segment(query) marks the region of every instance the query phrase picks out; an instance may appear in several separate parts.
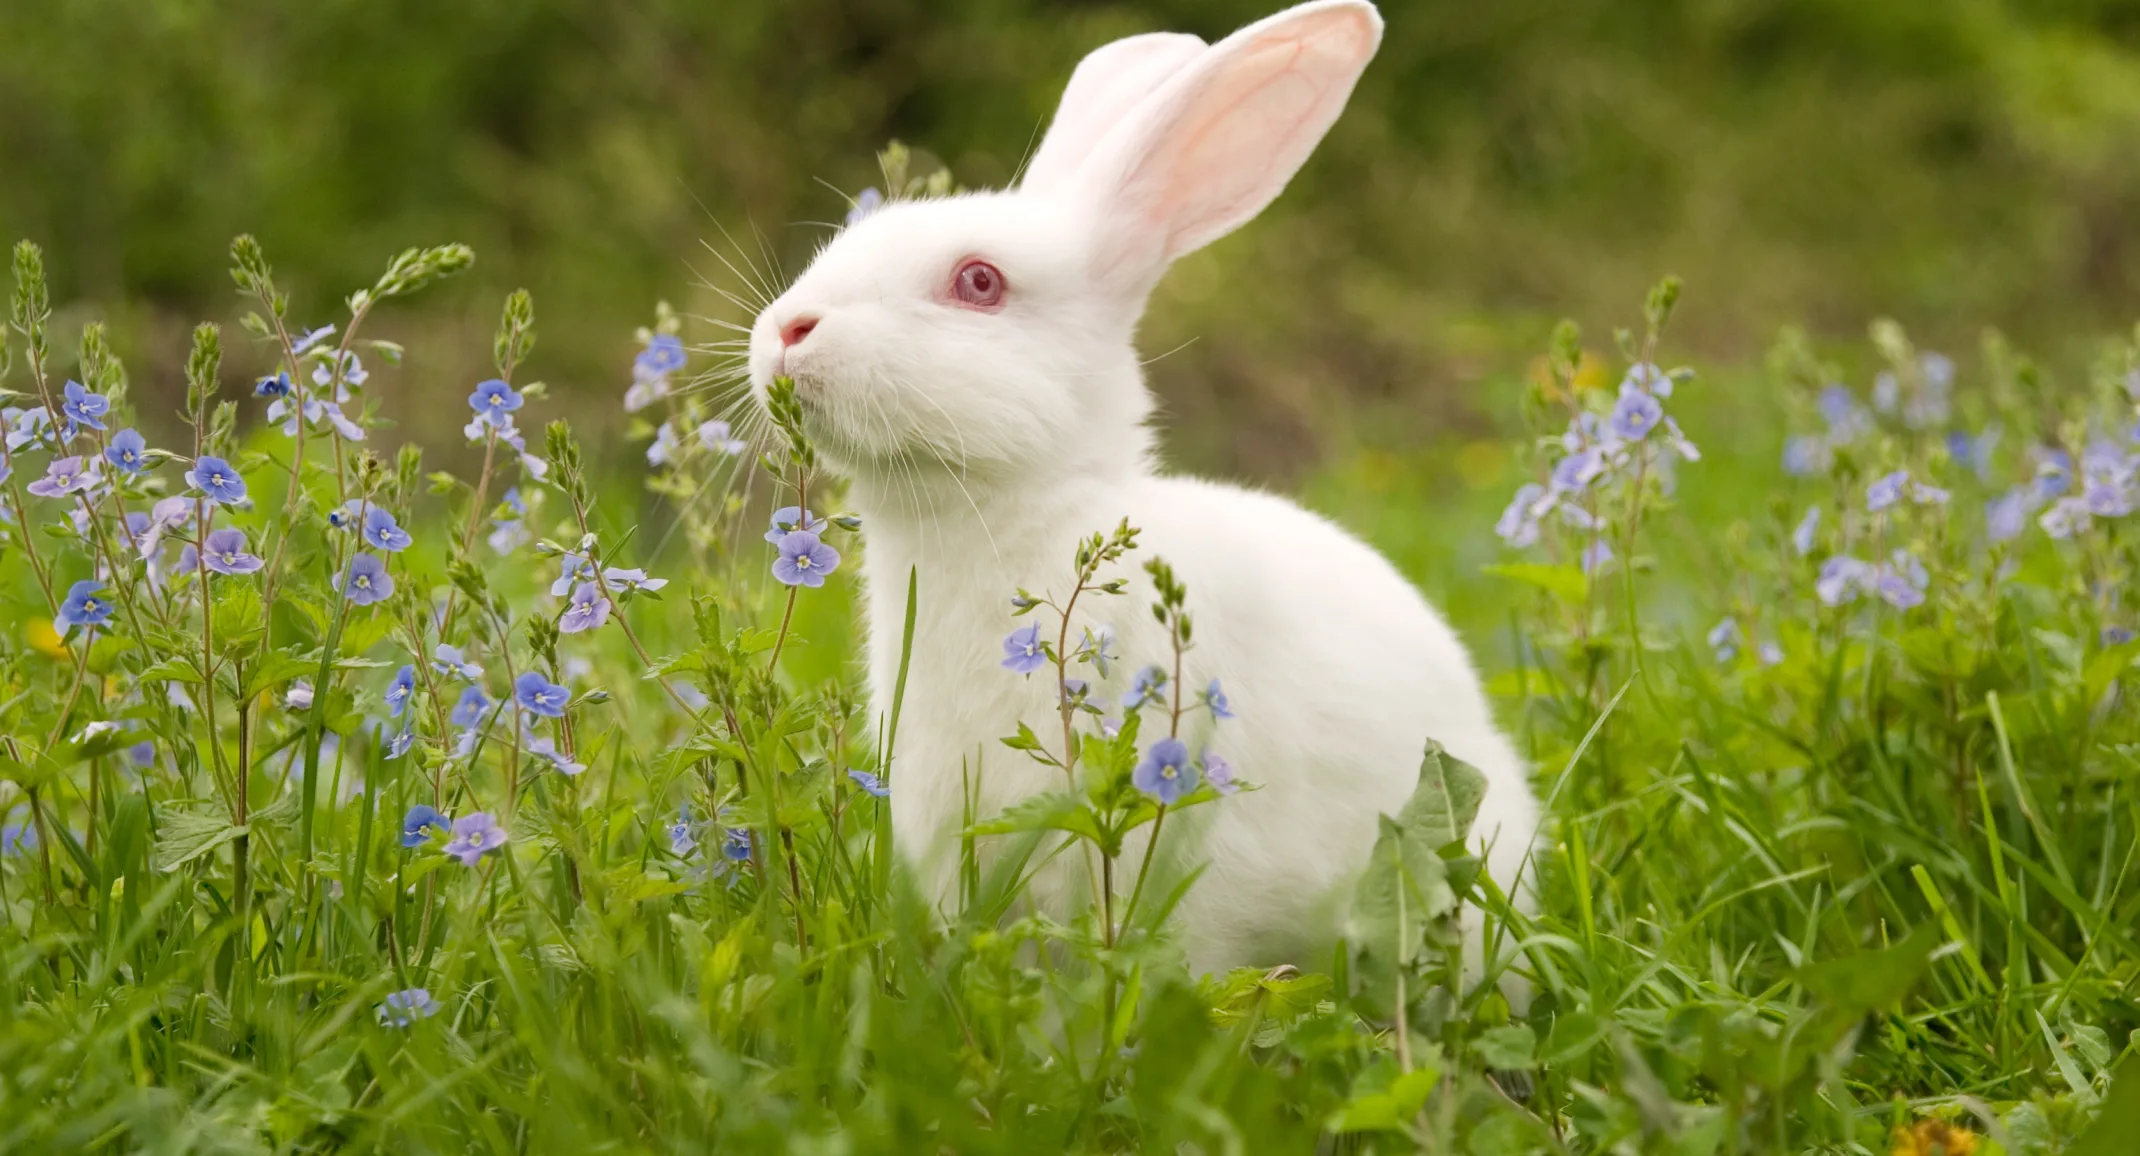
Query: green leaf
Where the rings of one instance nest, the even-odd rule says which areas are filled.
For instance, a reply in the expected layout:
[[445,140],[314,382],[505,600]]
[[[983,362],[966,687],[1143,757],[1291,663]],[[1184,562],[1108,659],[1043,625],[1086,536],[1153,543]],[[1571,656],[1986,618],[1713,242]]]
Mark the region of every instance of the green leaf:
[[1576,1012],[1558,1016],[1554,1021],[1545,1044],[1543,1059],[1547,1064],[1561,1064],[1581,1057],[1601,1041],[1605,1033],[1604,1026],[1597,1016],[1587,1012]]
[[1488,784],[1483,772],[1446,753],[1436,741],[1428,740],[1415,790],[1398,817],[1398,823],[1436,849],[1465,840],[1485,793]]
[[1424,1064],[1394,1077],[1384,1089],[1355,1094],[1328,1122],[1329,1130],[1342,1133],[1409,1129],[1441,1075],[1438,1065]]
[[1525,1070],[1534,1067],[1537,1042],[1535,1029],[1523,1024],[1513,1024],[1488,1030],[1471,1042],[1471,1048],[1488,1068],[1503,1071]]
[[258,591],[250,582],[233,580],[217,583],[212,614],[213,633],[219,645],[232,650],[248,650],[265,636],[267,625],[265,607]]
[[316,658],[309,660],[286,648],[266,653],[245,675],[244,697],[249,698],[298,676],[316,671],[318,664]]
[[2093,1123],[2067,1150],[2068,1156],[2128,1156],[2134,1149],[2135,1138],[2140,1136],[2140,1054],[2131,1054],[2120,1064],[2102,1100]]
[[1045,748],[1036,734],[1026,723],[1020,722],[1017,735],[1005,737],[1000,741],[1010,749],[1037,752],[1044,752]]
[[198,683],[202,680],[194,667],[184,659],[177,656],[171,656],[163,659],[142,670],[137,677],[142,682],[174,681],[188,683]]
[[249,828],[232,824],[227,816],[213,811],[191,810],[166,810],[161,817],[155,849],[154,866],[158,871],[171,872],[246,833]]
[[1569,603],[1582,603],[1588,596],[1589,578],[1576,566],[1556,566],[1537,563],[1513,563],[1483,566],[1483,572],[1542,589]]
[[1061,792],[1048,792],[1019,802],[991,819],[975,824],[965,831],[970,837],[1047,830],[1060,830],[1103,845],[1105,838],[1097,817],[1080,798]]
[[1800,985],[1823,1002],[1819,1013],[1829,1037],[1839,1040],[1858,1020],[1901,1003],[1928,968],[1932,952],[1942,939],[1937,920],[1926,920],[1905,940],[1890,947],[1803,967],[1795,976]]

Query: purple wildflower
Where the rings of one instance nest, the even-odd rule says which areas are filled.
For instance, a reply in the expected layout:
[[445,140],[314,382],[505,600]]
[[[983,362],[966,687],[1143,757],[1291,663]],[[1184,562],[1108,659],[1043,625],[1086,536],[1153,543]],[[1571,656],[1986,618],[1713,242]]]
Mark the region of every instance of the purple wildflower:
[[1170,805],[1195,789],[1199,774],[1190,762],[1186,745],[1179,738],[1170,737],[1154,742],[1131,774],[1134,786],[1154,798],[1163,805]]
[[785,585],[818,588],[824,585],[825,575],[836,569],[840,561],[839,553],[821,540],[817,534],[806,530],[796,530],[781,538],[778,554],[772,568],[773,576]]

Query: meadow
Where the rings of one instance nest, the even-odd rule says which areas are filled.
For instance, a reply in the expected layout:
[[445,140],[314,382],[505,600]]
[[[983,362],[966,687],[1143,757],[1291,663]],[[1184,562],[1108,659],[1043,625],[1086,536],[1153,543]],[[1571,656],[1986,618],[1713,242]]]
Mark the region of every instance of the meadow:
[[[1525,881],[1487,878],[1463,846],[1477,775],[1428,749],[1412,804],[1383,825],[1344,940],[1326,960],[1192,977],[1169,943],[1166,913],[1194,864],[1115,863],[1126,831],[1255,786],[1254,751],[1151,777],[1158,727],[1223,699],[1160,679],[1142,704],[1065,699],[1063,736],[1007,735],[1003,758],[1078,756],[1073,788],[971,823],[958,910],[932,911],[902,872],[882,803],[908,769],[882,761],[899,709],[859,698],[851,579],[869,530],[841,513],[786,394],[748,419],[718,387],[723,350],[666,306],[652,311],[616,393],[646,466],[617,477],[592,469],[568,422],[548,419],[536,302],[505,297],[485,377],[467,382],[466,477],[428,467],[417,445],[377,452],[388,420],[365,387],[425,352],[363,337],[369,313],[469,267],[465,246],[407,250],[341,304],[293,298],[250,236],[231,246],[239,324],[193,331],[181,438],[150,444],[103,326],[54,320],[41,251],[14,250],[6,416],[0,882],[0,1148],[10,1151],[1203,1151],[2125,1153],[2140,1134],[2135,663],[2140,608],[2129,605],[2140,343],[2118,336],[2078,371],[2041,365],[1994,333],[1964,358],[1919,349],[1891,322],[1835,361],[1787,330],[1763,367],[1699,372],[1672,357],[1677,281],[1665,280],[1609,335],[1558,326],[1536,362],[1510,368],[1521,430],[1446,454],[1368,455],[1309,480],[1307,499],[1390,551],[1472,638],[1552,817]],[[1104,525],[1047,591],[1004,592],[1008,641],[1066,598],[1145,570],[1130,534]],[[1023,872],[1057,853],[1109,864],[1107,906],[1056,919],[1021,903]],[[1152,661],[1035,637],[1026,659],[978,660],[975,679]],[[1495,975],[1465,977],[1457,909],[1482,906]],[[1197,590],[1161,578],[1156,612],[1188,647]],[[1471,497],[1452,505],[1420,498],[1449,469]]]

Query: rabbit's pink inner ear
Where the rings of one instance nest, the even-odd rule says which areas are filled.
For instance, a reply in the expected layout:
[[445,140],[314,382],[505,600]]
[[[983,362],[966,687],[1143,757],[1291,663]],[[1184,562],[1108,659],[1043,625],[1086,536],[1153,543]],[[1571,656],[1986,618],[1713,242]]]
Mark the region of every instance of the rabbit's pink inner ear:
[[1207,49],[1202,39],[1189,34],[1151,33],[1114,41],[1088,54],[1074,71],[1047,132],[1019,182],[1022,190],[1052,193],[1068,185],[1107,134],[1124,120],[1138,104]]
[[1138,122],[1124,127],[1093,160],[1087,177],[1097,183],[1101,241],[1096,266],[1109,275],[1154,279],[1166,264],[1211,242],[1253,218],[1281,192],[1337,118],[1379,42],[1382,24],[1372,5],[1359,0],[1322,0],[1279,14],[1226,38],[1137,109]]

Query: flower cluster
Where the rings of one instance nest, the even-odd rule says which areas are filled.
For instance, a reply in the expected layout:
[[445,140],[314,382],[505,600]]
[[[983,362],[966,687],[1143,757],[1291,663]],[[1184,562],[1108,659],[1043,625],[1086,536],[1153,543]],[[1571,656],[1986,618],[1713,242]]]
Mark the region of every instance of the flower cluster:
[[1581,541],[1575,556],[1585,573],[1595,573],[1615,558],[1607,530],[1617,517],[1633,517],[1626,499],[1614,500],[1607,492],[1617,483],[1637,501],[1647,480],[1669,487],[1674,462],[1700,460],[1700,451],[1663,408],[1678,383],[1690,376],[1684,371],[1666,372],[1645,359],[1634,363],[1623,377],[1609,412],[1576,406],[1562,435],[1548,443],[1544,479],[1521,486],[1496,523],[1496,534],[1510,547],[1521,549],[1538,545],[1547,528],[1557,522],[1575,532]]

